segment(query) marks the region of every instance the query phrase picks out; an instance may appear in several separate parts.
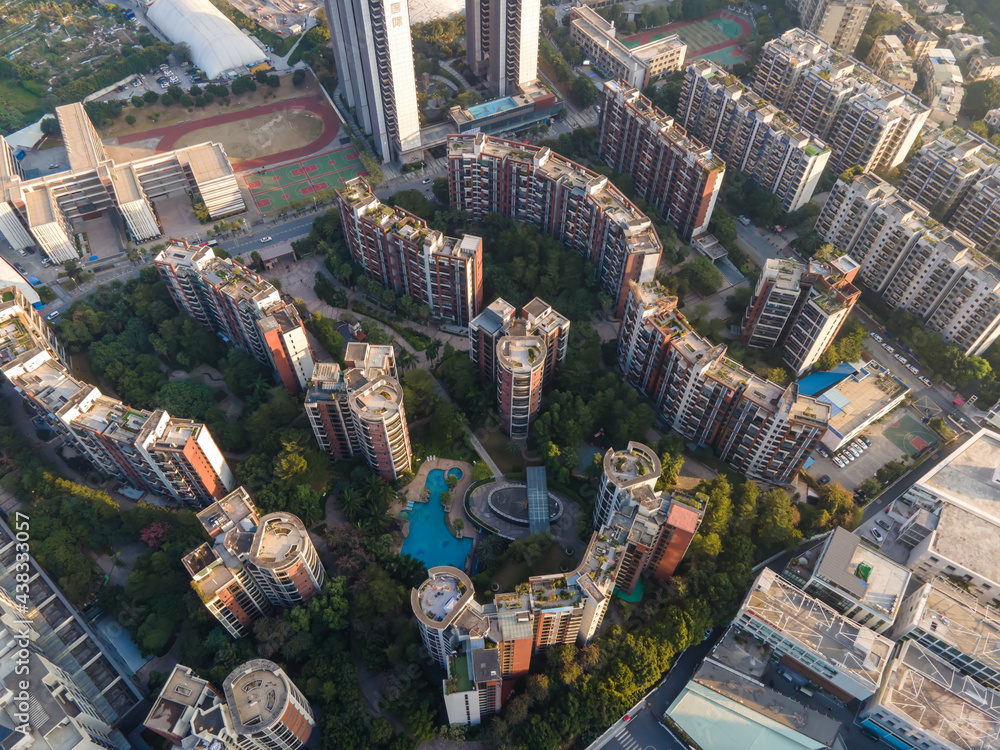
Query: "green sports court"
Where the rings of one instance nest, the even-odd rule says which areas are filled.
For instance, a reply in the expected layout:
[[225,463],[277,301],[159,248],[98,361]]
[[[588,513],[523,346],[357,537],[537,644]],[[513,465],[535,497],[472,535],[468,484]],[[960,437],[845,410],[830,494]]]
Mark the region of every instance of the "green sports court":
[[666,37],[677,33],[688,45],[687,59],[707,59],[725,66],[747,61],[747,57],[742,52],[735,40],[749,38],[754,31],[748,20],[726,11],[719,11],[711,15],[692,21],[683,21],[647,30],[621,40],[624,45],[631,49]]
[[910,415],[904,414],[897,421],[886,424],[882,434],[901,450],[913,457],[928,449],[930,445],[939,440],[939,436]]
[[274,168],[261,169],[242,175],[258,209],[263,213],[268,213],[288,207],[291,201],[307,199],[316,191],[341,187],[350,179],[366,173],[357,151],[352,146]]

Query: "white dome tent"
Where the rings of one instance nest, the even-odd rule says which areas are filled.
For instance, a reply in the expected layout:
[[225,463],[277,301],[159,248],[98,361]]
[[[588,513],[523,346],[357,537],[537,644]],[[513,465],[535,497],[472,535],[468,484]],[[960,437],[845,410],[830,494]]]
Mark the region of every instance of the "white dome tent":
[[249,67],[266,60],[266,55],[254,42],[207,0],[156,0],[147,11],[147,18],[173,43],[186,43],[190,48],[194,64],[206,73],[208,79],[215,79],[223,73],[242,67]]

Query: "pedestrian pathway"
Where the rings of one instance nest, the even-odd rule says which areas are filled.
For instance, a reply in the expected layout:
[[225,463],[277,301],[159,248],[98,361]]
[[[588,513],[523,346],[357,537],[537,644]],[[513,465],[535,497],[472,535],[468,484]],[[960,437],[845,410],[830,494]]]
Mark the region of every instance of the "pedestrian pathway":
[[447,62],[441,60],[440,67],[459,80],[464,87],[468,90],[474,90],[475,87]]

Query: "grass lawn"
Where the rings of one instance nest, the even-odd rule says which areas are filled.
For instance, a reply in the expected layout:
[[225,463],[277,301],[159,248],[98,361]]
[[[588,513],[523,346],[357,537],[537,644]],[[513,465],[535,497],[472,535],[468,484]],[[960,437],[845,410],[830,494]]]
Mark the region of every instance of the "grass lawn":
[[442,458],[466,461],[472,463],[478,458],[467,444],[464,438],[451,445],[443,445],[432,439],[430,432],[430,420],[423,420],[409,425],[409,432],[413,453],[422,460],[431,455]]
[[10,80],[0,80],[0,99],[6,100],[11,107],[23,113],[27,122],[34,122],[44,114],[39,107],[40,98]]
[[524,460],[520,453],[514,454],[507,453],[506,448],[509,440],[508,436],[495,427],[479,429],[475,431],[476,436],[501,470],[505,473],[524,470]]
[[561,572],[560,565],[571,570],[577,563],[577,558],[565,555],[562,547],[558,544],[552,544],[546,552],[533,564],[516,562],[511,559],[501,567],[492,580],[499,585],[501,593],[513,591],[518,584],[527,581],[530,576],[544,575]]

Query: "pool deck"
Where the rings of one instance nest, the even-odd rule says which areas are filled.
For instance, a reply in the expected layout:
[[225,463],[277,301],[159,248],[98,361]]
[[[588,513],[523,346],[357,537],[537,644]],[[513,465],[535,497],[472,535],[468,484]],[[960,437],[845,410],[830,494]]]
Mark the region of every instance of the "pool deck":
[[390,513],[401,521],[403,539],[408,536],[409,521],[399,516],[408,501],[423,502],[420,497],[430,471],[441,468],[447,476],[448,469],[457,468],[462,471],[462,476],[453,492],[453,499],[448,518],[449,525],[459,518],[466,522],[461,537],[476,540],[478,534],[475,523],[466,515],[464,507],[464,496],[472,482],[472,465],[467,462],[450,459],[436,458],[423,462],[413,481],[400,491],[407,500],[400,505],[394,504]]

